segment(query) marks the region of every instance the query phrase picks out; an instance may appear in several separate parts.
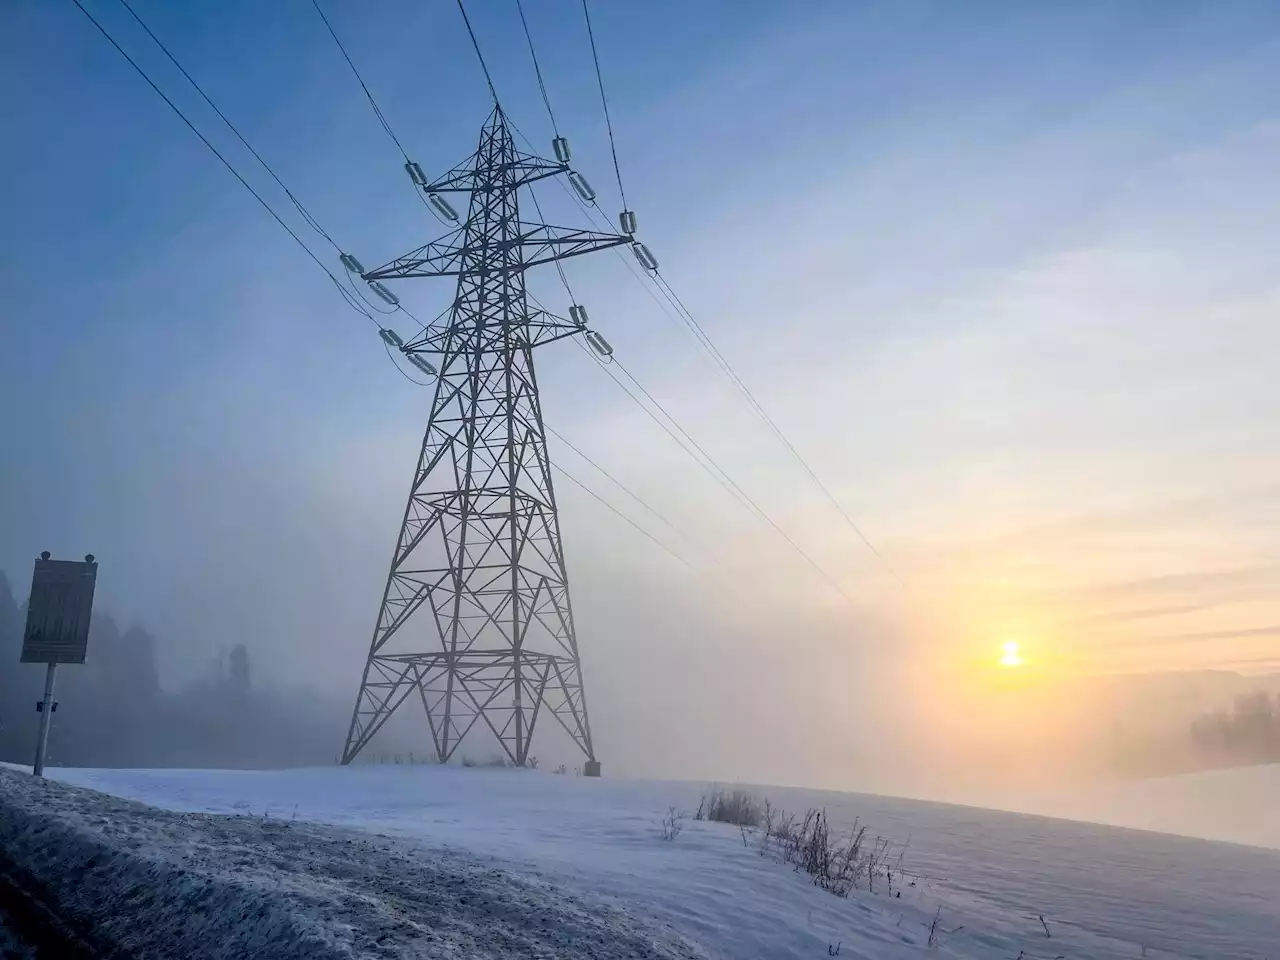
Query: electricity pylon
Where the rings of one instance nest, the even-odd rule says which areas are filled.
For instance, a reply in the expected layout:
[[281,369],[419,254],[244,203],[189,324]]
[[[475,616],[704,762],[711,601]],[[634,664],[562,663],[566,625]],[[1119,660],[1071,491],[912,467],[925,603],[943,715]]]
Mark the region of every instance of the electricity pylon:
[[496,107],[482,128],[478,150],[465,162],[430,184],[411,163],[409,171],[435,210],[454,222],[459,217],[442,194],[469,194],[467,217],[451,234],[361,276],[369,282],[420,277],[457,277],[456,295],[448,316],[400,347],[420,369],[436,373],[428,357],[439,358],[434,397],[343,755],[343,764],[352,761],[405,699],[416,693],[424,708],[438,759],[445,763],[479,719],[489,727],[512,762],[524,766],[540,714],[549,712],[587,756],[586,773],[600,774],[592,741],[532,348],[582,333],[598,350],[602,339],[585,327],[585,312],[575,304],[569,321],[529,307],[524,274],[530,267],[633,242],[632,236],[566,228],[520,220],[520,189],[549,176],[568,175],[579,192],[591,189],[569,168],[567,144],[557,139],[555,162],[516,150],[502,108]]

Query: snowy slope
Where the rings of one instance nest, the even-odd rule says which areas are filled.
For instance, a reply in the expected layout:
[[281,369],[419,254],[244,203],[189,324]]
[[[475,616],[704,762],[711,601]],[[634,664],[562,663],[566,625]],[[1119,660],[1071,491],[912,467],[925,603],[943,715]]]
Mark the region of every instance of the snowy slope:
[[172,812],[0,769],[0,856],[69,936],[40,950],[40,957],[107,956],[143,960],[350,960],[354,958],[461,960],[505,960],[512,957],[557,957],[571,960],[701,960],[698,949],[599,905],[457,853],[404,849],[371,833],[285,820]]
[[[737,828],[690,821],[674,842],[660,840],[658,823],[670,805],[692,810],[700,787],[691,784],[576,779],[537,772],[395,766],[265,772],[57,770],[60,779],[169,809],[312,821],[371,830],[397,839],[413,857],[443,846],[496,861],[515,875],[544,880],[579,897],[594,898],[691,939],[713,957],[813,958],[842,942],[840,956],[881,960],[929,955],[987,960],[1067,956],[1071,960],[1137,957],[1263,960],[1280,945],[1280,853],[1008,813],[877,797],[771,788],[768,796],[790,810],[825,805],[837,822],[851,823],[856,815],[880,834],[911,843],[906,865],[925,878],[900,899],[864,893],[841,901],[745,844]],[[940,908],[944,933],[936,951],[927,951],[927,927]]]

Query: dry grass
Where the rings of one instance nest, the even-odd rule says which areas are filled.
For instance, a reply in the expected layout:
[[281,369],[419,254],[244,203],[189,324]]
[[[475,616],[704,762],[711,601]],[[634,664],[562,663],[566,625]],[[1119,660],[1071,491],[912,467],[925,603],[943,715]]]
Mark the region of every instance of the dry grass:
[[738,787],[730,789],[716,787],[702,796],[694,819],[728,823],[748,827],[758,827],[763,823],[766,804],[748,790]]

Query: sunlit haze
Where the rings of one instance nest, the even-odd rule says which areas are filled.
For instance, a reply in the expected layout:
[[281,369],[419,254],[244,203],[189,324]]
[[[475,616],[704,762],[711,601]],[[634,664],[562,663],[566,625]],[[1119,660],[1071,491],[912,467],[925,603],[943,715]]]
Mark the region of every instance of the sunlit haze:
[[[595,5],[627,200],[675,292],[872,546],[867,545],[680,323],[612,253],[567,261],[572,289],[628,369],[812,561],[719,485],[572,342],[538,349],[545,422],[660,513],[659,520],[553,435],[551,458],[688,562],[676,560],[574,484],[556,483],[593,730],[608,773],[887,790],[950,800],[1110,775],[1118,742],[1141,755],[1126,770],[1171,772],[1153,759],[1194,722],[1280,669],[1280,240],[1280,7],[1266,3],[657,2]],[[0,92],[7,120],[0,387],[7,427],[0,483],[0,567],[20,594],[38,552],[100,558],[99,608],[155,634],[163,684],[188,683],[220,649],[247,644],[258,677],[332,701],[341,727],[355,697],[431,395],[397,373],[374,329],[69,4],[21,0],[0,14]],[[399,156],[308,4],[137,2],[155,29],[340,243],[367,263],[383,263],[444,233],[414,197]],[[451,3],[327,4],[388,117],[422,166],[443,172],[473,151],[489,96]],[[532,11],[558,122],[612,222],[621,206],[576,4],[537,0]],[[471,5],[504,107],[543,154],[553,138],[516,19],[503,4]],[[89,4],[299,230],[307,230],[285,199],[119,8]],[[454,297],[451,280],[412,280],[395,287],[420,318],[436,317]],[[549,266],[530,285],[547,308],[566,315],[570,302]],[[541,195],[548,219],[585,226],[580,209],[550,187]],[[308,232],[330,270],[338,255]]]

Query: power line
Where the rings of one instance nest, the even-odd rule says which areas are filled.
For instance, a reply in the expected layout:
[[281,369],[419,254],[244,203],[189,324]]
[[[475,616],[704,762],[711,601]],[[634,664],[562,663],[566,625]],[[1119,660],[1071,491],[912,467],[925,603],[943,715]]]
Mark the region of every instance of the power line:
[[575,453],[598,471],[643,508],[671,529],[675,529],[674,525],[664,516],[637,494],[621,482],[612,474],[551,426],[544,423],[545,429],[556,437]]
[[196,91],[206,103],[239,140],[283,191],[307,223],[321,236],[332,245],[337,252],[343,252],[330,235],[311,214],[286,185],[267,162],[256,150],[171,52],[133,8],[127,0],[117,0],[119,2]]
[[160,88],[142,68],[120,45],[102,25],[84,6],[80,0],[71,0],[75,5],[93,25],[151,88],[201,141],[207,148],[255,199],[272,218],[317,265],[325,273],[346,302],[380,328],[377,320],[358,304],[344,288],[341,283],[299,236],[278,214],[185,114]]
[[411,162],[407,152],[379,107],[376,101],[361,75],[319,4],[318,0],[312,0],[313,5],[334,41],[361,87],[377,119],[400,151],[407,163]]
[[[759,505],[671,415],[616,358],[611,365],[602,364],[597,356],[575,339],[574,341],[664,432],[714,480],[754,516],[769,526],[837,592],[848,601],[852,600],[835,579],[776,522]],[[679,432],[675,432],[647,406],[611,371],[610,366],[618,366],[627,377]]]
[[710,465],[690,446],[691,438],[688,442],[675,432],[660,418],[611,371],[612,364],[606,365],[597,358],[595,354],[575,339],[574,341],[610,378],[616,385],[696,463],[719,485],[751,513],[756,514],[756,509],[733,486],[726,478],[719,466],[712,461]]
[[699,454],[701,448],[674,419],[664,409],[663,413],[680,432],[679,435],[660,418],[624,383],[613,373],[611,367],[617,365],[621,368],[620,361],[615,361],[607,365],[576,339],[575,344],[604,371],[609,378],[697,464],[719,485],[753,515],[758,515],[758,511],[738,488],[737,490],[724,470],[704,451]]
[[[186,69],[143,19],[126,0],[117,0],[126,10],[173,65],[283,191],[306,222],[340,254],[344,252],[342,248],[289,188],[275,171]],[[367,317],[370,310],[383,315],[389,315],[400,312],[409,316],[422,327],[421,322],[406,308],[399,304],[389,309],[384,309],[371,301],[355,284],[348,273],[344,275],[351,292],[361,302],[358,306],[345,291],[340,291],[348,304]]]
[[462,0],[457,0],[457,4],[462,16],[474,50],[482,69],[491,96],[495,105],[500,104],[489,70],[482,54],[481,49]]
[[691,570],[695,570],[692,564],[680,554],[665,544],[615,507],[576,478],[557,463],[554,469],[631,526],[665,552]]
[[688,308],[671,287],[668,281],[659,274],[655,280],[668,294],[721,365],[726,374],[738,388],[756,413],[840,514],[848,525],[870,551],[904,589],[906,585],[895,569],[875,546],[757,399],[728,361],[721,353]]
[[541,95],[552,125],[555,136],[559,138],[559,132],[545,83],[543,78],[534,44],[523,7],[523,0],[515,0],[529,49]]
[[595,71],[605,119],[617,183],[623,208],[626,209],[625,191],[623,187],[614,134],[596,45],[587,0],[581,0],[588,33]]
[[[759,402],[665,278],[655,271],[655,284],[666,299],[667,305],[662,302],[631,263],[618,249],[616,253],[633,277],[669,319],[680,322],[746,400],[751,409],[797,461],[862,542],[902,587],[907,587],[904,580],[840,503]],[[594,204],[585,202],[561,182],[560,187],[587,213],[594,223],[608,229],[608,223]],[[521,135],[528,144],[528,138]]]
[[851,599],[835,579],[806,551],[748,494],[710,456],[701,445],[694,440],[618,359],[614,362],[623,373],[644,395],[662,413],[725,478],[756,514],[790,545],[793,550],[800,556],[838,592],[852,603]]

